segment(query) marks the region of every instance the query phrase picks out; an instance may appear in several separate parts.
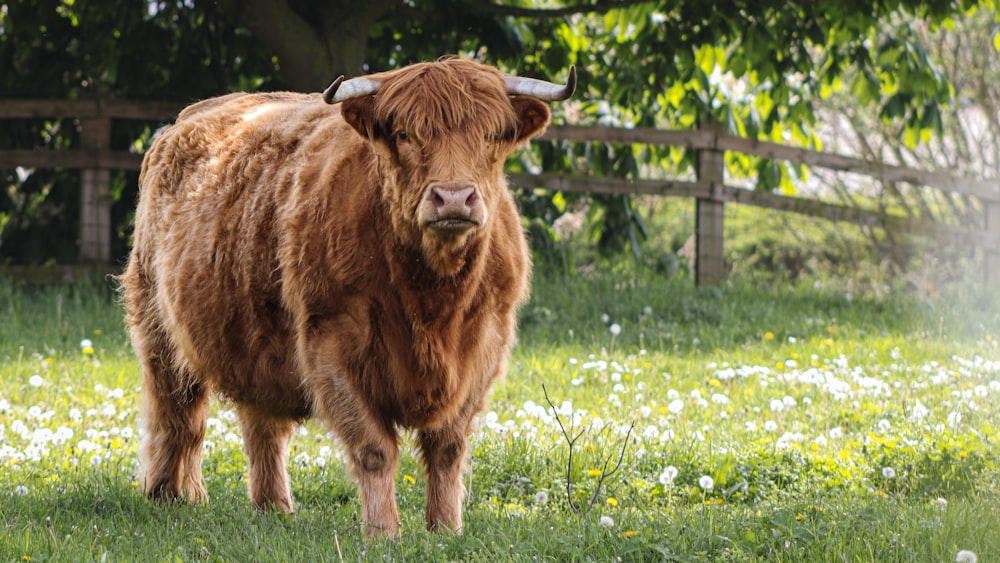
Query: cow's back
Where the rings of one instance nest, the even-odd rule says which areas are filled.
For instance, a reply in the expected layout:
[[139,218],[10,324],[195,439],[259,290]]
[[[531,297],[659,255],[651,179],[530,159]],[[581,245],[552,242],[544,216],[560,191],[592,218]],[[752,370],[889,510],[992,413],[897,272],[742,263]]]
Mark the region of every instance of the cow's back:
[[[215,389],[241,403],[260,404],[277,413],[305,416],[309,407],[296,380],[295,343],[291,318],[282,300],[281,250],[291,236],[284,227],[290,206],[327,205],[302,192],[299,177],[317,166],[337,168],[361,150],[361,144],[337,112],[316,96],[288,93],[268,94],[233,94],[195,104],[182,112],[175,124],[161,132],[144,159],[133,251],[123,282],[128,317],[136,347],[149,347],[185,372],[208,378]],[[347,183],[337,189],[352,189]]]

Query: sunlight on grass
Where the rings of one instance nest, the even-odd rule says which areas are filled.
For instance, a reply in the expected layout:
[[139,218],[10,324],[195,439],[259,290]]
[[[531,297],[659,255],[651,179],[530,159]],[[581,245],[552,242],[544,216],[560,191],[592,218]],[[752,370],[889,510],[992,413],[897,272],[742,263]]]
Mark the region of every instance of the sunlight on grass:
[[[6,287],[2,301],[17,331],[0,330],[0,518],[5,525],[0,551],[3,560],[82,559],[167,559],[330,558],[334,532],[346,558],[372,556],[488,560],[497,552],[514,559],[638,559],[947,561],[968,549],[982,561],[1000,558],[997,515],[1000,426],[1000,355],[996,312],[959,310],[965,303],[914,303],[903,299],[851,304],[827,294],[780,293],[737,287],[711,293],[640,278],[619,285],[610,277],[595,280],[584,305],[567,298],[558,280],[538,279],[506,381],[499,383],[472,439],[464,536],[437,536],[423,532],[424,478],[413,453],[405,453],[396,480],[406,542],[363,544],[356,524],[358,501],[335,441],[314,421],[300,428],[288,457],[299,512],[293,517],[254,514],[245,498],[245,462],[238,422],[231,404],[215,401],[207,427],[204,464],[211,504],[158,506],[144,500],[134,479],[139,433],[139,372],[122,333],[117,305],[100,288],[33,291]],[[568,448],[555,416],[581,436],[569,471],[574,503],[587,508],[607,461],[626,448],[621,470],[603,483],[591,510],[571,511],[566,484]],[[542,383],[557,406],[553,412],[544,399]]]

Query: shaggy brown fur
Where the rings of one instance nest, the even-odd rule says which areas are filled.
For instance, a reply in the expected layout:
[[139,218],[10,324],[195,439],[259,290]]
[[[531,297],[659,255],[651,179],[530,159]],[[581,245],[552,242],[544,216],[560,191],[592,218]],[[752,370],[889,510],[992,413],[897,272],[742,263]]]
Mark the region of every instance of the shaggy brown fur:
[[[384,83],[379,94],[328,107],[319,96],[289,93],[228,95],[192,105],[154,143],[144,160],[132,255],[122,279],[127,321],[144,373],[144,487],[150,498],[207,500],[200,464],[209,394],[216,392],[236,403],[249,462],[249,493],[255,506],[289,512],[294,508],[286,467],[289,441],[297,422],[317,415],[341,438],[360,488],[363,520],[367,537],[399,534],[394,485],[400,429],[415,429],[427,474],[427,527],[461,530],[462,473],[473,416],[482,409],[491,383],[503,375],[515,336],[515,313],[527,294],[530,264],[521,224],[503,174],[505,157],[546,126],[550,111],[537,99],[506,96],[500,72],[468,61],[448,60],[417,65],[373,77]],[[458,229],[439,223],[443,195],[472,210]]]

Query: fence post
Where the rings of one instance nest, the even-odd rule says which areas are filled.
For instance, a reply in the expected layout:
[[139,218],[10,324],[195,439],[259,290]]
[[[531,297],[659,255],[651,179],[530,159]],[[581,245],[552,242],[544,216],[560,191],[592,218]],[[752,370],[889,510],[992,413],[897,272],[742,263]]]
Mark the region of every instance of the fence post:
[[[697,286],[716,285],[722,281],[725,271],[724,248],[724,202],[716,196],[721,191],[713,188],[723,186],[725,164],[723,151],[712,149],[701,149],[698,154],[697,174],[699,182],[713,184],[712,196],[708,198],[696,198],[695,275]],[[708,122],[701,125],[700,129],[712,131],[717,135],[723,129],[719,123]]]
[[[1000,290],[1000,249],[996,246],[989,246],[985,252],[985,272],[984,281],[987,285],[995,290]],[[984,202],[985,218],[985,227],[987,232],[994,235],[994,242],[1000,237],[1000,201],[990,201],[988,200]]]
[[[82,148],[93,153],[94,168],[82,169],[81,174],[79,261],[103,263],[111,262],[111,223],[110,170],[99,167],[97,151],[110,149],[111,135],[111,118],[102,115],[99,110],[97,117],[80,119],[80,136]],[[95,103],[100,110],[100,101],[95,99]]]

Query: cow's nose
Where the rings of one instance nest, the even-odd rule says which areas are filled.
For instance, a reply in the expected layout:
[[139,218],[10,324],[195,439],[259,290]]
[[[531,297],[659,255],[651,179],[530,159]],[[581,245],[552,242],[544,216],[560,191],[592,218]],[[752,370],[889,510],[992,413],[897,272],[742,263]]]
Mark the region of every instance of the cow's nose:
[[475,185],[466,183],[457,183],[455,184],[438,184],[431,186],[429,197],[430,202],[438,218],[468,218],[474,215],[475,210],[479,204],[479,196]]

